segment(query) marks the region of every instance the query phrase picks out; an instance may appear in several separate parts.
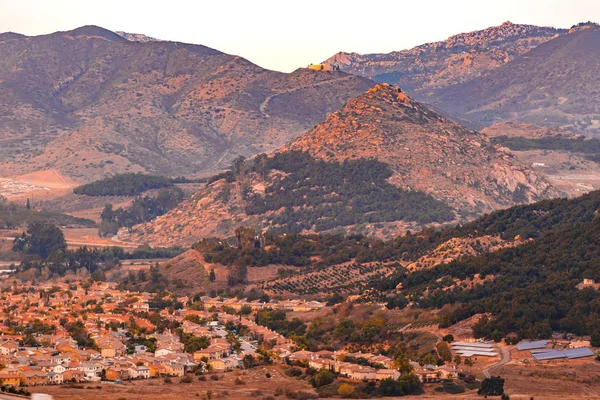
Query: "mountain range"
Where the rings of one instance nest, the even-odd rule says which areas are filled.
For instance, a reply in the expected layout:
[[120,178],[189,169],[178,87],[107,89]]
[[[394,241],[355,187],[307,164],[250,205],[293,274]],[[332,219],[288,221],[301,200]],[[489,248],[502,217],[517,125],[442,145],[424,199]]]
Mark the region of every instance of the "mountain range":
[[457,34],[443,41],[424,44],[410,49],[380,54],[364,54],[340,52],[327,59],[325,63],[338,65],[342,71],[369,77],[378,82],[385,82],[399,86],[413,95],[429,89],[446,87],[481,76],[511,61],[539,45],[559,35],[566,33],[563,29],[516,24],[506,21],[503,25],[472,32]]
[[87,182],[117,172],[145,172],[169,175],[205,175],[223,169],[238,155],[248,156],[278,148],[322,120],[349,100],[374,85],[370,80],[341,72],[324,72],[301,69],[289,74],[266,70],[240,57],[226,54],[204,46],[162,41],[132,41],[100,27],[87,26],[70,31],[32,37],[11,33],[0,34],[0,141],[0,163],[4,175],[15,175],[43,169],[54,169],[78,182]]
[[600,30],[597,24],[591,23],[578,24],[569,30],[515,24],[508,22],[500,26],[453,36],[444,41],[422,45],[408,50],[386,54],[337,53],[325,62],[339,65],[341,70],[359,74],[381,82],[399,84],[416,99],[472,128],[480,129],[502,121],[516,121],[568,130],[588,136],[597,136],[600,132],[598,79],[599,73],[597,60],[600,55]]

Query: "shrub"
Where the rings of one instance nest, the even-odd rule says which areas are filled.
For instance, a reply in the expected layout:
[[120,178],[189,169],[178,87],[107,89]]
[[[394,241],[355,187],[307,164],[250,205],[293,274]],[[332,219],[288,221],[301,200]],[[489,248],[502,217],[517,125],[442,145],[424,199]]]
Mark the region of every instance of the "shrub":
[[333,382],[334,378],[334,376],[330,371],[323,369],[322,369],[311,379],[310,383],[315,387],[321,387],[329,384]]
[[302,375],[303,373],[301,369],[297,367],[293,367],[285,371],[286,375],[287,375],[291,377],[298,377]]
[[340,385],[337,390],[337,393],[342,396],[350,396],[354,391],[355,390],[353,386],[345,383],[344,383]]
[[246,383],[245,381],[238,377],[235,380],[235,384],[238,385],[245,385]]
[[496,377],[487,378],[482,381],[480,389],[478,390],[478,394],[482,395],[499,396],[504,394],[504,384],[505,380],[498,376]]

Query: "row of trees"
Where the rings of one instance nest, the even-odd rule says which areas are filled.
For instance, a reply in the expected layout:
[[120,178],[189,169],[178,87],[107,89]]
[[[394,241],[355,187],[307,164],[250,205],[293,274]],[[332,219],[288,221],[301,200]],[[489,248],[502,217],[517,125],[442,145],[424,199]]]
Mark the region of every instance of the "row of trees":
[[75,194],[79,194],[91,196],[136,196],[148,190],[169,187],[173,186],[173,179],[163,176],[146,175],[139,173],[127,173],[125,174],[119,174],[109,177],[87,184],[76,187],[73,191]]

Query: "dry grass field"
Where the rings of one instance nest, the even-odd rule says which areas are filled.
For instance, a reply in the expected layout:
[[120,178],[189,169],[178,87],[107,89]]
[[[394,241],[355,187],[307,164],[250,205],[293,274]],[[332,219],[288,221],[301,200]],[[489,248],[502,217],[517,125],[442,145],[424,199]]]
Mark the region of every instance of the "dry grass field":
[[[69,388],[57,386],[45,387],[39,391],[50,394],[57,400],[150,400],[159,399],[164,400],[205,399],[209,398],[216,399],[258,399],[279,394],[278,398],[286,398],[285,393],[304,391],[309,392],[314,392],[312,388],[307,382],[288,377],[283,372],[283,368],[270,366],[242,371],[237,371],[218,374],[221,380],[215,381],[210,378],[202,382],[195,376],[192,383],[179,383],[179,378],[173,378],[171,384],[165,384],[162,379],[154,379],[147,381],[132,381],[119,385],[108,383],[93,385],[84,385],[84,389]],[[269,378],[265,377],[268,372],[272,376]]]

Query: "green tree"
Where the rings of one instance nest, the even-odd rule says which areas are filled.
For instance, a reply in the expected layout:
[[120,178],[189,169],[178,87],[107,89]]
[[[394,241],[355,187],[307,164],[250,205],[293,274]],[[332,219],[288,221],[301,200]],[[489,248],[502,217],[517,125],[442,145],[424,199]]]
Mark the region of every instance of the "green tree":
[[113,209],[113,205],[111,204],[106,204],[100,216],[102,221],[110,222],[114,222],[116,217],[116,213]]
[[462,360],[460,355],[456,354],[454,358],[454,362],[457,367],[460,365]]
[[210,345],[210,339],[205,336],[190,336],[184,343],[184,351],[187,353],[193,353],[199,350],[206,348]]
[[67,244],[63,233],[56,225],[49,223],[34,221],[28,225],[27,234],[15,239],[13,246],[14,251],[24,251],[30,254],[37,254],[43,259],[47,259],[52,253],[59,252],[64,252],[67,248]]
[[489,337],[497,343],[501,341],[504,336],[504,334],[497,329],[495,329]]
[[600,347],[600,329],[597,329],[592,333],[590,341],[590,345],[593,347]]
[[400,354],[395,358],[394,363],[395,367],[399,370],[401,374],[405,374],[412,373],[414,370],[413,366],[410,363],[410,359],[404,354]]
[[477,394],[483,395],[496,396],[500,396],[504,394],[504,386],[505,380],[499,376],[487,378],[483,380]]
[[327,370],[323,369],[321,369],[310,381],[313,386],[318,388],[329,384],[333,382],[334,378],[334,377],[333,373]]
[[243,305],[240,310],[240,314],[246,316],[246,315],[250,315],[252,312],[252,307],[248,305]]

